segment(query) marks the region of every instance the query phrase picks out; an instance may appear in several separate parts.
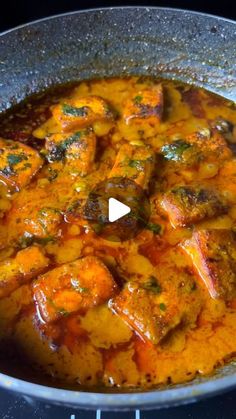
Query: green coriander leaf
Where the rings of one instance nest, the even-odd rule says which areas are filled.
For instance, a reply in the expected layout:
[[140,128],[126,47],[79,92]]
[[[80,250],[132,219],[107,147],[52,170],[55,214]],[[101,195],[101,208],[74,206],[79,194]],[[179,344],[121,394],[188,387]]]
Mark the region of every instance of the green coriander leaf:
[[88,112],[88,108],[84,106],[79,108],[75,107],[72,106],[67,104],[63,104],[62,107],[63,114],[69,116],[79,117],[83,117],[87,116]]
[[157,278],[154,276],[150,276],[148,281],[142,285],[142,288],[151,292],[154,294],[160,294],[162,292],[162,288],[160,284],[158,282]]

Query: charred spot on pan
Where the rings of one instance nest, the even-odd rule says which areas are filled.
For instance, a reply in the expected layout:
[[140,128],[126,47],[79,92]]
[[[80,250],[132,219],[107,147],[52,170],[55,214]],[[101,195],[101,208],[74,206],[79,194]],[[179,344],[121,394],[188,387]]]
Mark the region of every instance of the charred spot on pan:
[[216,31],[218,31],[216,26],[212,26],[210,30],[210,32],[214,34],[218,32]]

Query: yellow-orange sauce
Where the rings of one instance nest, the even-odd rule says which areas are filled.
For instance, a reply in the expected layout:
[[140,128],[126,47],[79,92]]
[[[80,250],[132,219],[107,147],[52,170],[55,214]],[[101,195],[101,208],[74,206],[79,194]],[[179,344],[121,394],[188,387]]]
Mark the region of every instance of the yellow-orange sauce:
[[[39,376],[47,376],[52,384],[67,387],[109,387],[145,389],[166,384],[187,382],[198,374],[207,375],[233,357],[236,351],[236,248],[233,241],[236,224],[236,159],[233,151],[236,140],[236,110],[235,105],[206,91],[176,82],[146,78],[131,77],[87,81],[81,82],[72,87],[64,87],[28,101],[4,116],[0,122],[0,182],[0,336],[2,348],[11,348],[10,352]],[[150,225],[131,240],[120,242],[107,241],[98,236],[77,212],[76,202],[86,198],[89,191],[99,182],[110,176],[121,147],[131,153],[123,176],[130,176],[146,189],[151,203]],[[163,199],[169,191],[181,186],[216,191],[220,199],[209,208],[202,208],[188,221],[188,207],[174,221]],[[187,241],[200,231],[205,231],[227,230],[225,247],[217,257],[207,255],[203,263],[213,263],[214,267],[204,271],[201,276],[190,255],[186,251]],[[78,265],[84,276],[80,282],[80,274],[72,280],[70,263],[91,256],[87,265]],[[58,272],[52,270],[65,264],[72,290],[65,286]],[[6,139],[30,147],[25,150],[14,148],[14,144],[6,143]],[[82,131],[81,143],[78,148],[74,134]],[[215,272],[224,262],[225,272]],[[228,231],[233,237],[228,250]],[[144,158],[151,160],[151,168],[144,163]],[[160,83],[163,89],[163,104],[160,97]],[[230,288],[226,287],[230,270]],[[98,282],[104,274],[104,285]],[[122,174],[123,163],[117,166]],[[36,150],[36,154],[30,155],[30,149]],[[146,150],[153,156],[145,157]],[[203,200],[208,206],[208,195]],[[209,280],[213,288],[210,294]],[[56,274],[60,278],[54,283]]]

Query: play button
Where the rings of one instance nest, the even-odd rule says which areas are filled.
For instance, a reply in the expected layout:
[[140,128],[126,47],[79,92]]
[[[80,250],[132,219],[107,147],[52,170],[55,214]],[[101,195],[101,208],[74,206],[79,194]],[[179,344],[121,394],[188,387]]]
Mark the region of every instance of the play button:
[[83,215],[95,233],[104,239],[118,242],[132,239],[143,229],[147,226],[149,220],[150,210],[149,200],[142,188],[129,178],[118,177],[108,179],[100,183],[90,192],[84,208]]
[[130,213],[131,211],[130,207],[126,205],[114,198],[109,198],[109,202],[108,215],[109,222],[114,222],[118,220],[124,216]]

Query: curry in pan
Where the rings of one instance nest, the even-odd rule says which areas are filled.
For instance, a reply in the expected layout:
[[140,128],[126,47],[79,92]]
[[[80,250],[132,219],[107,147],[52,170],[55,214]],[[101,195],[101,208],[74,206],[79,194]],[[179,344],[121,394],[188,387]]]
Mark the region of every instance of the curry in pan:
[[[56,89],[24,103],[1,117],[0,128],[0,337],[6,358],[10,354],[37,374],[47,377],[54,386],[96,388],[144,389],[189,381],[197,375],[207,375],[234,357],[236,350],[236,163],[235,151],[236,137],[236,110],[235,105],[206,91],[175,82],[138,77],[86,81]],[[146,193],[151,207],[149,223],[134,237],[120,241],[106,240],[94,231],[79,209],[96,184],[114,178],[131,179]]]

